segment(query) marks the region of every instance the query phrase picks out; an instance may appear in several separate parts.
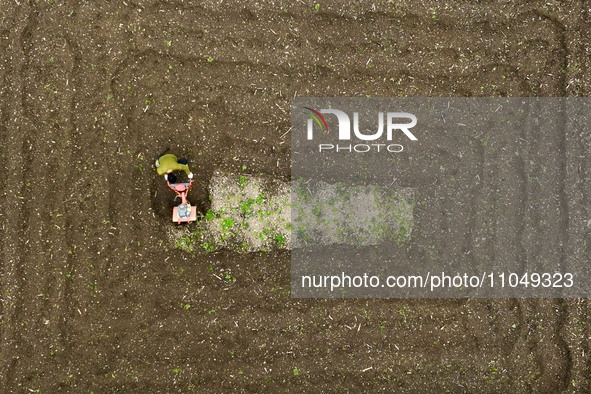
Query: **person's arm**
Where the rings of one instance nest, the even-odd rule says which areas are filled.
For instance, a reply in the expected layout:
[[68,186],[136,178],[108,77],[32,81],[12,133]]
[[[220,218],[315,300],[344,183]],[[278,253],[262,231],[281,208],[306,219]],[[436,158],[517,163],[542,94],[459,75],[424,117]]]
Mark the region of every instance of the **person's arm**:
[[192,174],[188,166],[189,165],[183,165],[184,168],[183,169],[187,175],[191,174],[192,176]]
[[191,179],[192,175],[192,174],[188,166],[188,165],[177,163],[176,167],[175,169],[180,171],[181,170],[185,172]]

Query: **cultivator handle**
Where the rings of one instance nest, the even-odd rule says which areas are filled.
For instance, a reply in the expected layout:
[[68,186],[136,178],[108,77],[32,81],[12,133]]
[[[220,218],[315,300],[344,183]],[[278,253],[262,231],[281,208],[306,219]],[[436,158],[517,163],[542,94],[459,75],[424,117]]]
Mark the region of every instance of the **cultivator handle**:
[[189,183],[176,183],[172,184],[168,182],[167,183],[168,187],[176,193],[177,195],[182,197],[183,194],[187,195],[191,187],[194,182],[192,179]]

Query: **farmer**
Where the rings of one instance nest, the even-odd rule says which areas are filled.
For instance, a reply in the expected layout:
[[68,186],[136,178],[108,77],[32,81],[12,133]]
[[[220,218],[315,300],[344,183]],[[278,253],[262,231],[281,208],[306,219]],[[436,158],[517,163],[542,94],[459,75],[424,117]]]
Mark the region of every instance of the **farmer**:
[[172,154],[164,154],[157,159],[155,163],[156,169],[159,175],[164,175],[165,180],[170,183],[176,183],[176,176],[172,171],[180,171],[182,170],[186,172],[189,179],[193,179],[193,175],[188,166],[186,160],[182,159],[178,160],[176,156]]

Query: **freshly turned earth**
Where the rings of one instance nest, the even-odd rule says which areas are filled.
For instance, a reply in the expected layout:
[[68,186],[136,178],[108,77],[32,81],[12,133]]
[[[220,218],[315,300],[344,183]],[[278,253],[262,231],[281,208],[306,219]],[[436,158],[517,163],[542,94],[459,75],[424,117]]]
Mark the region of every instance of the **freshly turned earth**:
[[[129,0],[125,1],[5,0],[0,8],[0,230],[0,386],[5,393],[363,392],[505,392],[562,393],[591,391],[589,301],[557,299],[325,300],[290,299],[290,251],[259,253],[185,251],[170,246],[172,194],[152,167],[155,158],[165,150],[187,158],[198,182],[190,197],[204,215],[210,207],[207,183],[216,168],[231,173],[260,174],[286,182],[290,177],[290,99],[300,96],[590,96],[589,2],[391,1],[253,1]],[[471,255],[476,248],[493,259],[503,255],[507,243],[520,242],[522,258],[528,261],[567,261],[570,256],[591,256],[588,222],[591,190],[590,136],[567,137],[560,133],[539,137],[526,128],[517,134],[475,135],[466,140],[421,141],[421,153],[399,156],[399,185],[416,190],[412,239],[429,239],[436,247],[421,258],[445,261]],[[458,144],[472,144],[474,154],[470,159],[454,155]],[[444,233],[457,241],[445,244],[438,241]],[[505,144],[519,144],[519,157]],[[467,180],[464,168],[478,175]],[[544,233],[528,231],[533,226],[544,228]]]

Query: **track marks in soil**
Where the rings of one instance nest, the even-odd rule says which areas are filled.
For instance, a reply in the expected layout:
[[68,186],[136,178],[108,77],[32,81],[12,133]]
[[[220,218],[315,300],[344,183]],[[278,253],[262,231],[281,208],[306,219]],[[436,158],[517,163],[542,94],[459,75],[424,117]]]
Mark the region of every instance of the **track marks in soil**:
[[[562,133],[557,133],[569,120],[548,114],[534,119],[535,106],[520,124],[506,124],[509,129],[519,130],[517,135],[485,133],[462,141],[473,157],[455,160],[453,146],[459,144],[448,137],[445,144],[425,147],[425,156],[418,161],[432,160],[432,174],[440,173],[436,178],[419,188],[419,194],[430,197],[427,205],[418,211],[417,235],[425,245],[435,245],[424,253],[434,261],[458,261],[469,258],[472,266],[490,271],[498,261],[520,262],[523,268],[533,271],[542,269],[547,262],[558,263],[567,270],[570,259],[576,259],[580,267],[586,260],[579,251],[568,252],[576,245],[581,246],[580,237],[577,242],[565,234],[584,234],[581,216],[586,217],[584,205],[579,202],[582,194],[569,191],[589,182],[568,173],[583,166],[586,154]],[[565,301],[543,300],[518,301],[520,308],[516,329],[522,333],[506,344],[509,353],[530,355],[529,361],[515,361],[515,370],[523,371],[520,383],[531,381],[523,389],[550,387],[557,391],[568,388],[574,375],[573,368],[572,344],[568,338],[569,303]],[[536,122],[553,125],[542,135],[535,129]],[[470,237],[460,249],[452,240],[465,239],[466,235]],[[579,218],[575,227],[569,218],[573,215]],[[430,225],[425,225],[422,218],[428,218]],[[474,207],[469,211],[464,210],[466,206]]]
[[16,24],[9,38],[11,49],[7,57],[11,59],[10,63],[5,62],[7,68],[4,77],[6,95],[13,99],[3,101],[3,113],[11,117],[4,125],[8,131],[3,143],[3,153],[11,152],[11,157],[6,163],[3,193],[6,197],[3,203],[3,225],[5,232],[3,239],[4,247],[2,284],[3,298],[2,358],[4,362],[2,366],[3,385],[10,390],[13,386],[16,372],[23,362],[18,359],[27,357],[27,344],[21,340],[23,334],[22,319],[22,311],[26,303],[22,293],[24,268],[23,263],[30,254],[21,230],[26,228],[28,216],[24,208],[27,195],[25,176],[27,142],[26,135],[33,130],[20,103],[24,100],[23,81],[26,77],[27,65],[27,56],[23,43],[29,29],[35,23],[28,11],[29,7],[25,6],[15,12],[15,19],[22,20],[22,24]]
[[[253,379],[241,385],[254,391],[266,389],[255,377],[264,374],[277,391],[295,364],[310,376],[308,389],[356,387],[363,390],[385,386],[412,389],[421,381],[425,392],[446,388],[473,390],[483,388],[561,389],[589,370],[589,357],[574,356],[573,331],[587,339],[589,329],[573,323],[573,318],[588,319],[588,306],[548,301],[377,302],[368,306],[365,301],[315,303],[283,300],[269,290],[276,280],[287,287],[287,256],[249,261],[223,256],[211,265],[225,264],[238,271],[239,284],[228,291],[211,287],[201,261],[185,261],[183,255],[163,251],[157,237],[168,217],[151,216],[151,198],[169,202],[164,188],[153,187],[152,155],[168,145],[195,160],[195,172],[205,178],[214,166],[249,164],[249,169],[286,176],[290,163],[275,161],[287,155],[286,140],[280,138],[288,128],[289,100],[295,95],[418,95],[563,94],[573,88],[559,72],[577,60],[566,25],[536,12],[525,10],[514,25],[500,16],[484,23],[459,22],[443,12],[435,22],[426,10],[412,9],[405,16],[394,11],[344,15],[329,9],[316,14],[289,6],[288,12],[244,9],[241,3],[229,14],[214,7],[137,1],[143,11],[121,9],[121,19],[110,16],[108,5],[76,4],[69,27],[79,24],[65,39],[66,50],[54,59],[70,71],[65,75],[39,72],[50,65],[32,60],[32,54],[47,54],[60,46],[43,46],[28,15],[40,18],[39,25],[46,23],[44,7],[37,16],[26,4],[10,37],[11,69],[4,74],[1,132],[3,152],[16,152],[10,161],[0,161],[9,172],[0,202],[7,236],[2,241],[3,265],[2,290],[11,294],[2,300],[3,372],[8,390],[27,379],[54,390],[58,382],[70,384],[63,371],[85,374],[106,391],[116,388],[110,375],[115,369],[126,388],[169,390],[170,362],[184,365],[198,359],[200,365],[183,367],[191,383],[219,391],[219,376],[265,360],[271,372],[259,367],[244,372]],[[449,146],[441,147],[429,170],[448,165],[444,175],[466,181],[498,177],[495,187],[512,182],[516,197],[541,194],[538,203],[524,199],[514,211],[502,211],[511,198],[472,184],[465,196],[481,206],[464,213],[440,188],[433,194],[441,200],[425,218],[434,219],[434,238],[441,230],[465,237],[460,251],[444,247],[430,258],[471,256],[475,263],[510,257],[503,246],[512,236],[523,240],[514,253],[532,263],[547,253],[558,259],[573,253],[583,259],[591,253],[591,239],[582,251],[571,237],[551,232],[551,243],[563,242],[565,250],[531,249],[547,241],[544,233],[528,233],[528,226],[548,219],[545,229],[552,230],[560,211],[572,218],[557,227],[590,238],[580,206],[588,206],[590,182],[557,184],[547,193],[529,178],[590,178],[587,161],[554,156],[546,163],[529,164],[528,155],[555,153],[526,128],[519,158],[507,151],[484,149],[479,138],[468,142],[475,153],[474,168],[464,174],[454,172],[462,163]],[[553,139],[562,148],[588,157],[589,146]],[[34,169],[59,173],[73,182],[74,191]],[[57,348],[57,368],[40,357],[52,346]],[[445,178],[427,179],[419,174],[414,182],[443,186]],[[188,313],[179,315],[177,303],[186,298],[193,305]],[[495,4],[470,4],[483,17]],[[183,149],[186,134],[199,143],[197,149]],[[28,305],[26,297],[42,293],[49,299]],[[498,367],[508,369],[511,379],[493,374]],[[24,202],[17,197],[34,190],[39,194]],[[197,279],[180,279],[179,266]],[[364,368],[351,369],[350,359],[358,359]],[[516,173],[499,165],[500,161],[513,163]],[[588,341],[579,339],[576,346],[589,350]],[[327,346],[309,348],[320,337]],[[53,90],[64,92],[52,104]],[[209,313],[221,301],[225,310]],[[44,315],[55,314],[46,329]],[[361,322],[359,336],[350,327]],[[445,43],[426,38],[446,36]],[[490,142],[505,145],[506,136]],[[28,239],[30,233],[40,234],[40,240]],[[38,340],[38,332],[48,333],[47,339]],[[66,80],[76,93],[63,89]],[[397,28],[398,19],[411,20]],[[360,321],[365,310],[372,316]],[[206,284],[207,292],[194,292]],[[363,373],[366,364],[375,368]]]

